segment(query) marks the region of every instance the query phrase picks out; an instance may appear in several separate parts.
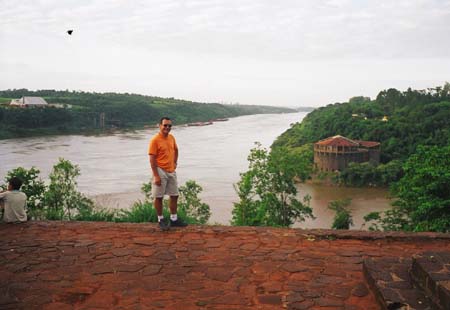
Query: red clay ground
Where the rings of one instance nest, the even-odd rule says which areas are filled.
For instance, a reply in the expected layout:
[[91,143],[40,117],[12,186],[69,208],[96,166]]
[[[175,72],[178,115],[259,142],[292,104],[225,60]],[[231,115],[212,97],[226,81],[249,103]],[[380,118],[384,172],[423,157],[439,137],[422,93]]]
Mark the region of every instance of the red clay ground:
[[379,309],[373,294],[369,291],[362,272],[362,259],[368,257],[407,257],[426,250],[450,250],[450,234],[391,234],[360,232],[236,227],[192,226],[163,233],[153,224],[128,224],[81,222],[31,222],[23,224],[0,224],[0,309],[190,309],[333,309],[362,310]]

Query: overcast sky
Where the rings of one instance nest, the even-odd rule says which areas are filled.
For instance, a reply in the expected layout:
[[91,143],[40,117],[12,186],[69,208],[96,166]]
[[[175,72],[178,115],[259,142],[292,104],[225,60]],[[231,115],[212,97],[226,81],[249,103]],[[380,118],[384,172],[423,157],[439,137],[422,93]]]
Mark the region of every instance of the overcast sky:
[[[173,97],[196,101],[289,106],[322,106],[330,103],[347,101],[351,96],[364,95],[374,98],[379,91],[393,87],[403,91],[409,87],[420,89],[441,85],[450,80],[450,0],[327,0],[185,0],[148,0],[142,1],[120,0],[0,0],[0,88],[61,89],[108,92],[128,92],[165,97]],[[71,36],[65,32],[69,29],[75,30]]]

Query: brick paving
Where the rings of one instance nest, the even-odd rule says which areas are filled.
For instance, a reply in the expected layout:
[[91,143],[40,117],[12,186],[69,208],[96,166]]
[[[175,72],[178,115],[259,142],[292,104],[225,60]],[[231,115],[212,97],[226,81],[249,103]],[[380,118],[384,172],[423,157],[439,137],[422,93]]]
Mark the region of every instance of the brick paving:
[[0,309],[197,309],[260,309],[363,310],[380,309],[364,278],[362,264],[365,258],[408,258],[423,251],[450,250],[450,234],[375,233],[358,231],[311,230],[214,226],[194,226],[162,232],[153,224],[130,224],[79,222],[30,222],[23,224],[0,224]]

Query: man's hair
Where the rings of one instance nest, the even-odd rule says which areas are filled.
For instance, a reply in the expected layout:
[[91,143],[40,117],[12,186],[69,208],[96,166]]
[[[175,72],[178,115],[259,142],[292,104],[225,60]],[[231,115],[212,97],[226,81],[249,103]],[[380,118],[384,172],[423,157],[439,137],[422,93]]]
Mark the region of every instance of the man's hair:
[[13,190],[19,190],[23,183],[21,179],[17,177],[13,177],[9,179],[9,184],[12,186]]
[[170,118],[165,116],[166,117],[162,117],[160,120],[159,124],[161,125],[163,122],[163,120],[170,120],[171,122],[171,119]]

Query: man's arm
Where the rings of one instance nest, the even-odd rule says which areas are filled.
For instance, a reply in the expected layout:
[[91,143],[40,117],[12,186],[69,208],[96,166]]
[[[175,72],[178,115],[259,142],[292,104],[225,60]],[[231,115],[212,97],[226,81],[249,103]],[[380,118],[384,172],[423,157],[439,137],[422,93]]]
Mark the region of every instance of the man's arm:
[[4,190],[0,192],[0,209],[3,209],[4,207],[4,198],[6,195],[7,191],[5,190]]
[[150,154],[150,164],[152,172],[153,172],[154,180],[155,185],[160,186],[161,184],[161,180],[159,175],[157,169],[156,155],[154,155]]
[[175,169],[177,168],[178,156],[178,149],[176,146],[174,154],[174,159]]

